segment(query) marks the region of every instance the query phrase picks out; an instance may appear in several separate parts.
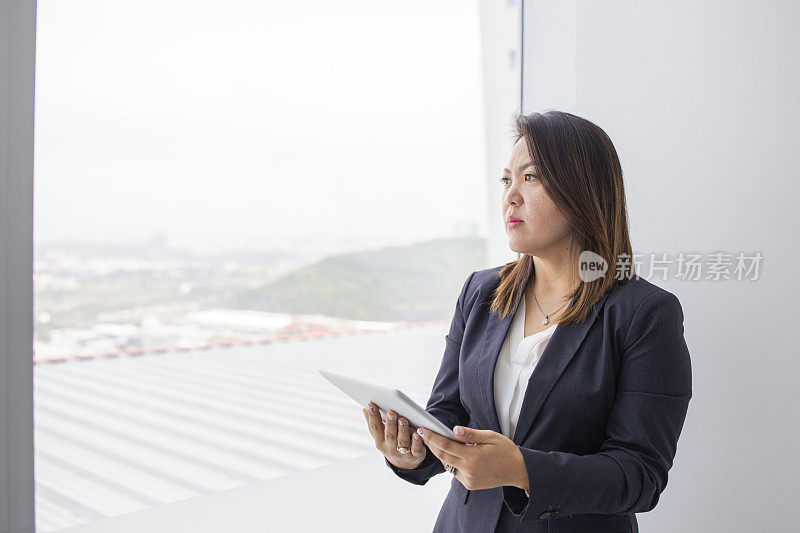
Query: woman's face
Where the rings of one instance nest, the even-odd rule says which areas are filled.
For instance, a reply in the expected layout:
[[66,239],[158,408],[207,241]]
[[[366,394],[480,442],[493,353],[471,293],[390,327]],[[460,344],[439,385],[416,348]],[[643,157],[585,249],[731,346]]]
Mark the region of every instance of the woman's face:
[[[541,256],[549,251],[563,251],[562,246],[568,246],[572,232],[572,228],[557,206],[548,195],[539,179],[539,171],[532,163],[524,136],[513,147],[509,164],[501,179],[503,221],[512,251],[530,255]],[[521,224],[509,226],[509,219],[522,220]]]

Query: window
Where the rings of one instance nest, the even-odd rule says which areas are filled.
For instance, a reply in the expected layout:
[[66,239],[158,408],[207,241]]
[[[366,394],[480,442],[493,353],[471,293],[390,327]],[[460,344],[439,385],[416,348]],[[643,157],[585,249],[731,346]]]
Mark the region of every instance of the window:
[[[316,3],[198,3],[84,2],[39,0],[37,17],[35,179],[35,438],[37,530],[52,531],[286,475],[375,452],[356,405],[320,378],[315,369],[325,367],[383,382],[392,378],[424,406],[438,365],[457,294],[470,272],[486,267],[488,170],[495,152],[509,146],[506,125],[518,101],[515,4],[408,1]],[[322,425],[340,428],[334,435]]]

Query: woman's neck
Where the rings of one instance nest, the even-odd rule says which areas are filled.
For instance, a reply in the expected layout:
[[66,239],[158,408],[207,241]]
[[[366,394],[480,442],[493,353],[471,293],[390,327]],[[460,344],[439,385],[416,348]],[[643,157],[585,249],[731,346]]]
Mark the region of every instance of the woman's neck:
[[526,292],[530,291],[531,301],[535,293],[535,299],[544,308],[545,304],[558,306],[565,302],[578,286],[574,277],[575,269],[571,259],[562,257],[554,259],[532,256],[534,267],[534,275],[532,283],[526,288]]

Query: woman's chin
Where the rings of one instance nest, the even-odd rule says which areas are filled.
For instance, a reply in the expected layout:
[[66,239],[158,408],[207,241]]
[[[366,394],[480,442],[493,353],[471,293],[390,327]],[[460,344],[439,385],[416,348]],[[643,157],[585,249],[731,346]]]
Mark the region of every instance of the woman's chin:
[[528,253],[527,251],[526,253],[526,249],[524,246],[520,246],[519,243],[515,243],[513,239],[509,239],[509,247],[512,252],[524,254]]

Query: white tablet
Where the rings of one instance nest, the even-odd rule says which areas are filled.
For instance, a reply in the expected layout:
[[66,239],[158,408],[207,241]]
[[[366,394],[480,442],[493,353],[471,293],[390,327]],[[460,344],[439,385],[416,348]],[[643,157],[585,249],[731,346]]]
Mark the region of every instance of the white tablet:
[[382,420],[386,421],[385,417],[388,410],[392,410],[409,421],[409,427],[415,430],[419,427],[428,428],[443,436],[458,442],[464,442],[453,433],[452,428],[448,428],[441,422],[399,390],[365,381],[342,374],[320,368],[319,373],[339,389],[352,398],[364,408],[371,402],[378,405]]

